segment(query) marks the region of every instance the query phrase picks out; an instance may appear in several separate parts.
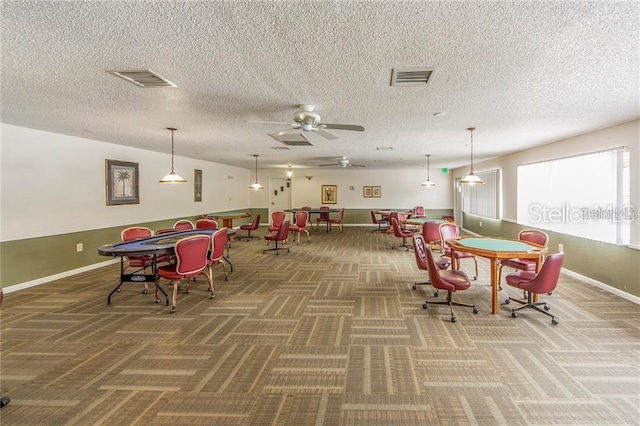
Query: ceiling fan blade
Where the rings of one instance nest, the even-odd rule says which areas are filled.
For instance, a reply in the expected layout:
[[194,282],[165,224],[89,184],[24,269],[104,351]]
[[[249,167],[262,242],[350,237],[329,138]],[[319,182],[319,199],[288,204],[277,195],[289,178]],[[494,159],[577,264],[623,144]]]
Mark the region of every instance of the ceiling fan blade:
[[332,166],[336,166],[340,165],[335,163],[333,164],[321,164],[318,166],[322,167]]
[[327,129],[343,130],[358,131],[364,131],[364,127],[360,125],[339,124],[323,123],[323,127]]
[[324,130],[320,129],[315,129],[316,134],[317,134],[328,140],[333,140],[338,139],[338,137]]
[[298,125],[297,123],[283,122],[264,121],[247,121],[248,123],[267,124],[272,124],[287,125],[291,126]]
[[367,166],[363,165],[350,164],[350,167],[355,167],[364,168]]

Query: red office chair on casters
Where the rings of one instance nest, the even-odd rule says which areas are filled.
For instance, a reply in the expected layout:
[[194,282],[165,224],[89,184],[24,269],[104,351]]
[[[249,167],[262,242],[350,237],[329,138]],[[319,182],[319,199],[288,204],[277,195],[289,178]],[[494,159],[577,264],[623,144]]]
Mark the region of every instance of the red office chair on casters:
[[423,245],[426,255],[428,272],[431,284],[435,289],[447,291],[447,297],[446,301],[425,301],[422,308],[427,309],[429,304],[445,304],[449,306],[451,311],[451,322],[456,322],[457,318],[454,314],[452,305],[471,307],[475,315],[479,312],[475,306],[476,305],[452,301],[452,296],[453,292],[467,290],[471,284],[467,276],[463,271],[445,270],[439,270],[434,260],[431,248],[425,244]]
[[[442,223],[439,227],[440,235],[440,239],[444,256],[451,258],[452,254],[452,250],[447,246],[446,242],[447,240],[456,239],[459,237],[459,228],[456,224],[452,223]],[[455,252],[455,260],[470,258],[474,260],[475,266],[475,275],[472,280],[477,280],[478,274],[478,265],[477,260],[475,255],[469,253],[459,252]],[[452,259],[453,264],[454,259]],[[459,268],[459,262],[458,265]]]
[[204,218],[206,219],[200,219],[195,222],[195,228],[198,229],[218,229],[218,224],[216,220],[212,219]]
[[[505,259],[500,262],[500,267],[498,273],[498,279],[499,289],[503,289],[500,287],[502,272],[502,268],[506,266],[517,270],[524,271],[535,272],[537,264],[536,259]],[[518,235],[518,240],[525,242],[529,242],[547,247],[549,237],[545,232],[533,229],[526,229],[520,231]]]
[[400,247],[404,247],[407,251],[412,248],[407,243],[407,238],[414,237],[414,232],[410,230],[405,230],[401,229],[397,219],[392,216],[390,220],[394,232],[394,236],[398,238],[402,238],[402,244],[392,246],[393,249]]
[[[520,271],[509,274],[505,278],[508,285],[521,289],[527,294],[527,301],[510,298],[505,299],[505,303],[509,304],[512,300],[524,305],[517,308],[512,309],[512,317],[515,318],[519,315],[518,311],[522,309],[530,308],[552,317],[552,324],[556,325],[560,322],[554,315],[548,312],[550,306],[545,302],[533,302],[533,294],[540,294],[551,293],[556,288],[560,274],[564,256],[563,252],[558,253],[547,257],[538,273],[527,271]],[[543,304],[544,311],[538,307]]]
[[[176,258],[176,263],[158,268],[158,276],[172,281],[173,287],[172,305],[170,309],[170,313],[174,313],[176,309],[177,297],[178,288],[182,279],[187,279],[187,293],[190,293],[188,278],[194,277],[202,273],[207,266],[209,248],[211,245],[211,238],[206,235],[195,235],[180,239],[176,244],[174,249]],[[212,281],[208,279],[212,300],[215,296]],[[156,289],[156,302],[159,303],[158,292]]]
[[320,206],[319,210],[320,210],[319,216],[316,220],[317,226],[317,230],[319,230],[320,223],[322,222],[326,223],[327,227],[327,232],[329,232],[330,207],[326,206]]
[[338,224],[340,229],[340,232],[343,232],[343,223],[345,210],[343,207],[340,212],[340,214],[339,218],[335,219],[329,218],[328,223],[328,230],[330,231],[332,227],[333,224]]
[[225,281],[228,281],[229,279],[225,263],[222,261],[228,237],[227,234],[228,228],[221,228],[211,236],[211,246],[208,257],[207,262],[209,274],[207,277],[211,284],[212,298],[216,296],[213,293],[214,288],[213,281],[213,266],[220,264],[222,265],[225,277]]
[[279,250],[283,250],[286,248],[287,252],[290,251],[288,247],[278,247],[278,242],[283,242],[288,239],[288,235],[290,224],[289,220],[285,220],[281,225],[276,232],[265,236],[264,238],[268,241],[275,241],[275,248],[263,250],[263,255],[267,251],[276,251],[276,254],[279,255]]
[[308,231],[309,223],[308,221],[309,215],[308,211],[298,211],[295,215],[295,225],[290,225],[289,231],[297,233],[297,243],[300,244],[300,235],[302,232],[306,233],[308,242],[310,242],[310,236]]
[[442,245],[440,239],[440,230],[439,232],[440,223],[436,221],[430,222],[425,222],[422,227],[422,234],[426,243],[434,250],[442,250]]
[[426,218],[424,207],[420,205],[419,205],[414,208],[413,215],[412,217],[415,218]]
[[283,211],[274,211],[271,215],[272,220],[271,224],[268,228],[268,232],[276,232],[284,221],[285,221],[286,217],[286,213]]
[[442,218],[440,219],[450,222],[455,222],[455,220],[454,216],[444,215],[440,217]]
[[195,227],[193,223],[189,220],[185,219],[178,221],[174,223],[173,228],[180,231],[184,230],[188,230],[195,229]]
[[261,237],[251,235],[251,231],[256,230],[259,228],[260,220],[260,215],[256,215],[253,220],[251,224],[245,224],[240,226],[241,231],[242,230],[246,230],[247,231],[247,235],[241,235],[237,236],[237,240],[238,239],[246,238],[247,240],[248,241],[254,238],[259,238]]
[[[421,270],[428,271],[428,265],[426,251],[425,247],[426,243],[422,235],[413,235],[413,242],[414,252],[416,260],[417,267]],[[447,269],[450,264],[449,258],[441,257],[435,264],[437,269],[440,270]],[[431,285],[430,281],[425,282],[415,283],[414,282],[413,289],[416,290],[418,285]],[[437,288],[434,292],[434,295],[436,298],[439,294]]]
[[[388,228],[388,221],[386,218],[382,217],[378,219],[374,211],[372,209],[371,214],[372,223],[378,225],[378,229],[375,229],[371,232],[386,231]],[[382,226],[384,223],[385,227],[383,228]]]

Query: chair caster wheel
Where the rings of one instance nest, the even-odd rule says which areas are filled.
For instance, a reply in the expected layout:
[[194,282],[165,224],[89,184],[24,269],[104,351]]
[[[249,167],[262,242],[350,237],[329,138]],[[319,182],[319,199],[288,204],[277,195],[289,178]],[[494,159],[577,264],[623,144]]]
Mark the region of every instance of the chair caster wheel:
[[171,315],[172,314],[175,313],[176,309],[175,307],[171,307],[169,311]]
[[506,304],[510,304],[511,303],[511,299],[509,298],[507,298],[504,303]]
[[552,320],[552,324],[555,325],[559,324],[559,320],[556,320],[554,317]]
[[143,291],[142,289],[142,294],[147,294],[148,293],[148,289],[144,289]]
[[189,294],[191,293],[191,289],[187,289],[186,293]]
[[414,289],[412,290],[416,290],[417,288],[416,284],[414,284],[412,288]]
[[546,311],[550,310],[550,306],[549,306],[545,304],[544,306],[544,310]]
[[424,303],[422,307],[424,308],[422,309],[427,309],[428,308],[428,304],[426,303]]
[[226,274],[225,277],[225,281],[229,281],[229,278]]
[[453,323],[457,322],[457,317],[453,316],[451,318],[451,322]]
[[210,299],[215,299],[216,295],[214,294],[213,293],[210,297]]
[[160,303],[160,299],[158,298],[156,298],[155,301],[156,303]]
[[477,280],[477,276],[475,276],[474,275],[473,280]]
[[514,318],[517,318],[519,314],[516,312],[512,312],[511,316]]
[[439,296],[439,292],[437,291],[436,291],[433,293],[434,297],[438,297]]
[[501,291],[502,289],[502,287],[500,286],[498,286],[498,291]]
[[472,312],[475,314],[477,314],[479,312],[477,308],[474,307]]
[[178,288],[178,290],[182,290],[183,286],[182,288],[182,285],[179,285]]

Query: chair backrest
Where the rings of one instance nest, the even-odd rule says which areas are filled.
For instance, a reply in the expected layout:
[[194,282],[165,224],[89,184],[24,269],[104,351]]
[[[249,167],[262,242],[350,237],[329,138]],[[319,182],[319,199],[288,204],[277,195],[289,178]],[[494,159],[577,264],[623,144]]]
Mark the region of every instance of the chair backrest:
[[308,221],[309,215],[308,211],[297,211],[295,217],[295,222],[296,226],[300,229],[305,228],[308,226]]
[[424,247],[427,260],[427,270],[429,275],[429,279],[433,287],[439,289],[451,291],[455,290],[455,286],[443,280],[438,272],[439,270],[435,262],[433,255],[432,250],[429,246],[425,244]]
[[446,222],[448,223],[443,223],[439,225],[439,231],[441,244],[445,249],[447,239],[448,240],[455,239],[459,237],[459,228],[455,223]]
[[275,240],[282,241],[286,240],[288,237],[289,229],[290,225],[290,221],[286,220],[284,221],[283,221],[278,230],[274,238]]
[[425,241],[422,235],[413,235],[413,243],[414,251],[417,267],[422,270],[428,270],[427,258],[425,245],[426,245]]
[[440,218],[443,220],[445,220],[449,222],[455,222],[455,220],[454,216],[444,215]]
[[423,229],[422,234],[425,241],[429,242],[436,241],[440,241],[441,237],[440,236],[440,223],[433,221],[431,222],[425,222],[422,227]]
[[207,265],[207,257],[211,241],[209,235],[195,235],[179,239],[175,246],[176,264],[176,273],[183,275],[189,275],[196,274],[204,269]]
[[188,230],[195,229],[194,225],[190,220],[184,219],[176,222],[173,226],[174,229],[181,230]]
[[320,206],[319,210],[320,210],[319,216],[318,219],[327,220],[329,219],[329,213],[330,207],[326,206]]
[[200,219],[195,222],[195,228],[198,229],[218,229],[218,224],[216,220],[205,218],[207,219]]
[[545,260],[539,272],[531,282],[528,290],[538,294],[551,293],[557,285],[564,257],[563,251],[549,256]]
[[260,221],[260,217],[261,217],[259,214],[255,216],[251,224],[249,225],[243,225],[242,229],[247,230],[255,230],[259,228]]
[[167,228],[165,229],[159,229],[155,231],[155,235],[160,235],[177,232],[179,230],[177,230],[173,228]]
[[409,236],[405,232],[400,226],[397,219],[395,218],[391,218],[390,221],[394,232],[394,236],[399,237],[404,237]]
[[343,221],[344,218],[345,208],[342,208],[340,212],[340,216],[339,220],[342,221]]
[[130,227],[121,231],[121,241],[129,241],[141,238],[150,237],[154,234],[151,229],[146,227]]
[[301,209],[301,210],[308,211],[312,210],[312,207],[310,206],[303,206]]
[[382,219],[378,219],[375,213],[375,211],[371,210],[371,217],[372,223],[377,224],[384,222]]
[[226,245],[228,238],[227,228],[222,228],[213,233],[211,237],[211,249],[209,255],[209,259],[214,262],[219,261],[223,256]]
[[272,221],[271,226],[276,227],[280,227],[283,222],[286,218],[286,213],[283,211],[273,211],[271,217],[272,217]]
[[424,216],[425,210],[424,212],[424,207],[420,205],[416,205],[414,209],[414,212],[413,212],[415,216]]
[[520,231],[518,235],[518,239],[522,241],[529,242],[547,247],[549,236],[544,232],[539,230],[533,229],[526,229]]

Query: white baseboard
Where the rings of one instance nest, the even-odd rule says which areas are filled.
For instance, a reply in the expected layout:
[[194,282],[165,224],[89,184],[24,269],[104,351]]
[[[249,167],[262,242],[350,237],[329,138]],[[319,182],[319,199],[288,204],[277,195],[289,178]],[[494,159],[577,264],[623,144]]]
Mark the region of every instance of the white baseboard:
[[119,263],[119,258],[110,260],[90,265],[72,270],[66,271],[61,273],[14,285],[7,287],[3,287],[3,292],[7,294],[16,291],[25,289],[43,284],[60,279],[103,267],[117,263]]
[[611,286],[575,272],[564,268],[562,268],[562,272],[569,276],[578,280],[602,289],[608,292],[630,301],[636,304],[640,305],[640,297],[633,295]]

